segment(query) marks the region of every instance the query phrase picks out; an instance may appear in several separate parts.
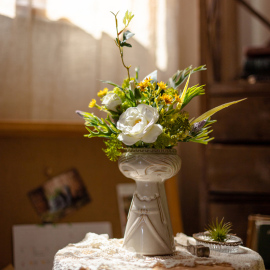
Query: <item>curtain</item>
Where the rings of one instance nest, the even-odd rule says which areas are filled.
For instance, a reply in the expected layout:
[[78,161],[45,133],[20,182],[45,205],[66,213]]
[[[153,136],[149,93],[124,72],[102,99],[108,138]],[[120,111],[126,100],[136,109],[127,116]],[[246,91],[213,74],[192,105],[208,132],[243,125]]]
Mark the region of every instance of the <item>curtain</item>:
[[[158,79],[165,81],[178,70],[190,64],[197,65],[198,59],[197,46],[192,40],[197,33],[191,32],[195,25],[189,15],[195,16],[197,12],[193,5],[189,10],[190,14],[184,13],[190,4],[175,0],[97,0],[0,0],[0,120],[42,121],[81,121],[75,113],[77,109],[87,111],[89,102],[92,98],[96,98],[96,93],[108,85],[103,84],[100,80],[110,80],[120,85],[127,76],[126,71],[122,65],[118,50],[114,43],[115,33],[114,18],[110,11],[116,12],[120,11],[118,16],[120,23],[126,10],[132,11],[135,15],[129,28],[135,35],[131,42],[133,48],[124,48],[124,58],[127,65],[131,65],[131,75],[133,75],[135,67],[140,67],[140,80],[156,69],[158,70]],[[196,52],[190,50],[195,47]],[[186,59],[189,54],[191,58]]]

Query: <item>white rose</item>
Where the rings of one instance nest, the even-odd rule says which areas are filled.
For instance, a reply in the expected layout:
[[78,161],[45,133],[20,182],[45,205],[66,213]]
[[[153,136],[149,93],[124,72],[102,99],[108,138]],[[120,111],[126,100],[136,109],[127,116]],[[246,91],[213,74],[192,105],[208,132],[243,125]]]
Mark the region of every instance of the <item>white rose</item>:
[[109,93],[105,95],[102,101],[102,104],[105,105],[106,108],[113,111],[117,111],[116,107],[122,103],[121,99],[117,94],[113,93]]
[[117,128],[123,132],[118,135],[118,139],[127,145],[132,145],[141,140],[146,143],[151,143],[155,142],[157,138],[162,132],[162,126],[155,123],[158,121],[159,115],[157,109],[145,104],[141,104],[136,107],[131,107],[126,110],[120,117],[117,123]]

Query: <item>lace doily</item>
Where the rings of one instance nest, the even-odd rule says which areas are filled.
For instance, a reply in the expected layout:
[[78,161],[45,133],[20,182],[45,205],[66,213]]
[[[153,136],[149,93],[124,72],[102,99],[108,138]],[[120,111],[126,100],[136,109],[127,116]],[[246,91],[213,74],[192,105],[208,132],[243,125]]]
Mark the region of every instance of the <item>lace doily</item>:
[[[210,251],[210,258],[201,258],[191,255],[184,247],[176,246],[176,252],[171,256],[151,256],[153,257],[137,255],[135,252],[128,251],[122,248],[123,239],[109,239],[108,235],[99,235],[92,233],[88,233],[84,239],[80,242],[75,244],[70,244],[66,247],[58,251],[54,259],[54,265],[53,270],[103,270],[101,269],[112,270],[127,269],[131,270],[140,269],[149,270],[157,266],[161,266],[166,268],[170,268],[180,266],[192,267],[196,265],[212,265],[225,263],[230,264],[235,270],[265,270],[263,261],[259,254],[247,248],[241,247],[239,253],[235,254],[226,254]],[[175,241],[182,245],[186,245],[187,239],[195,244],[195,240],[181,233],[175,237]]]

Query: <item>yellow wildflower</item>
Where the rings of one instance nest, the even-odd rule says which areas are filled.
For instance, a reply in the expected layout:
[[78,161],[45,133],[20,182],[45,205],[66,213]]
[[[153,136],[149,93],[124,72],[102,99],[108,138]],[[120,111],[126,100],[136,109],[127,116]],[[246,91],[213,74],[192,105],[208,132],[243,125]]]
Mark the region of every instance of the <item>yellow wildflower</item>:
[[160,89],[165,90],[167,87],[165,83],[161,81],[160,83],[157,83]]
[[141,90],[141,91],[145,91],[145,88],[149,86],[150,81],[152,80],[150,76],[149,78],[147,78],[143,81],[142,81],[138,84],[138,88],[142,89]]
[[99,91],[97,95],[100,97],[102,97],[107,94],[108,90],[108,88],[104,88],[104,89]]
[[163,94],[161,98],[164,100],[166,104],[171,104],[172,103],[172,99],[173,99],[170,95],[164,94]]
[[147,83],[151,81],[152,80],[150,76],[149,78],[145,78],[144,82]]
[[175,101],[180,102],[181,102],[181,99],[179,95],[175,94]]
[[92,100],[89,104],[89,108],[91,108],[95,107],[96,103],[96,101],[97,100],[93,99]]
[[160,115],[163,115],[164,113],[164,108],[162,108],[160,112]]

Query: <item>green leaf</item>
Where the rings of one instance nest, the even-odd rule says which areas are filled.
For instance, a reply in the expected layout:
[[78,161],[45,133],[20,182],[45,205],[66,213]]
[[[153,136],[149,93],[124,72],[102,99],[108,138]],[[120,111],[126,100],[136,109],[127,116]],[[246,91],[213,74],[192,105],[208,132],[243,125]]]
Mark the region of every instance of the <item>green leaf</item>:
[[120,42],[120,46],[123,47],[132,47],[132,45],[128,43],[124,42]]
[[86,129],[89,131],[89,135],[85,135],[89,138],[96,137],[110,138],[112,134],[118,134],[119,132],[115,125],[110,119],[108,116],[106,120],[105,120],[101,118],[101,119],[93,114],[85,112],[77,112],[78,114],[84,118],[85,122]]
[[129,91],[126,91],[125,94],[128,99],[132,99],[131,98]]
[[217,112],[227,107],[242,101],[246,99],[246,98],[243,99],[227,103],[224,104],[216,107],[206,112],[194,120],[193,119],[190,123],[191,125],[193,124],[201,121],[208,118]]
[[170,78],[169,79],[167,83],[168,87],[171,87],[176,88],[184,82],[185,80],[189,75],[190,74],[192,74],[198,71],[206,70],[205,64],[201,66],[197,67],[193,69],[192,70],[192,66],[190,66],[186,68],[183,70],[179,70]]
[[134,16],[133,14],[132,16],[132,12],[128,12],[128,10],[127,10],[123,19],[123,24],[124,22],[125,27],[127,27]]
[[128,30],[127,31],[123,33],[123,42],[124,42],[130,38],[135,35],[135,34],[131,32]]
[[110,81],[100,80],[101,82],[106,83],[119,88],[123,91],[123,88],[117,84],[114,83]]
[[136,87],[134,92],[135,94],[135,99],[137,100],[141,98],[141,93],[139,89],[137,88]]
[[203,95],[205,94],[204,85],[200,86],[197,85],[193,86],[187,89],[187,90],[183,103],[181,107],[181,111],[195,96]]
[[135,97],[132,91],[130,90],[129,89],[129,94],[132,101],[135,101]]
[[139,67],[136,67],[135,70],[135,75],[136,73],[135,78],[137,82],[139,75]]
[[184,88],[184,90],[182,92],[181,97],[180,97],[182,102],[184,102],[186,94],[188,87],[190,77],[190,73],[189,76]]
[[117,112],[110,110],[108,110],[112,116],[112,117],[114,120],[118,120],[119,118],[119,114]]

